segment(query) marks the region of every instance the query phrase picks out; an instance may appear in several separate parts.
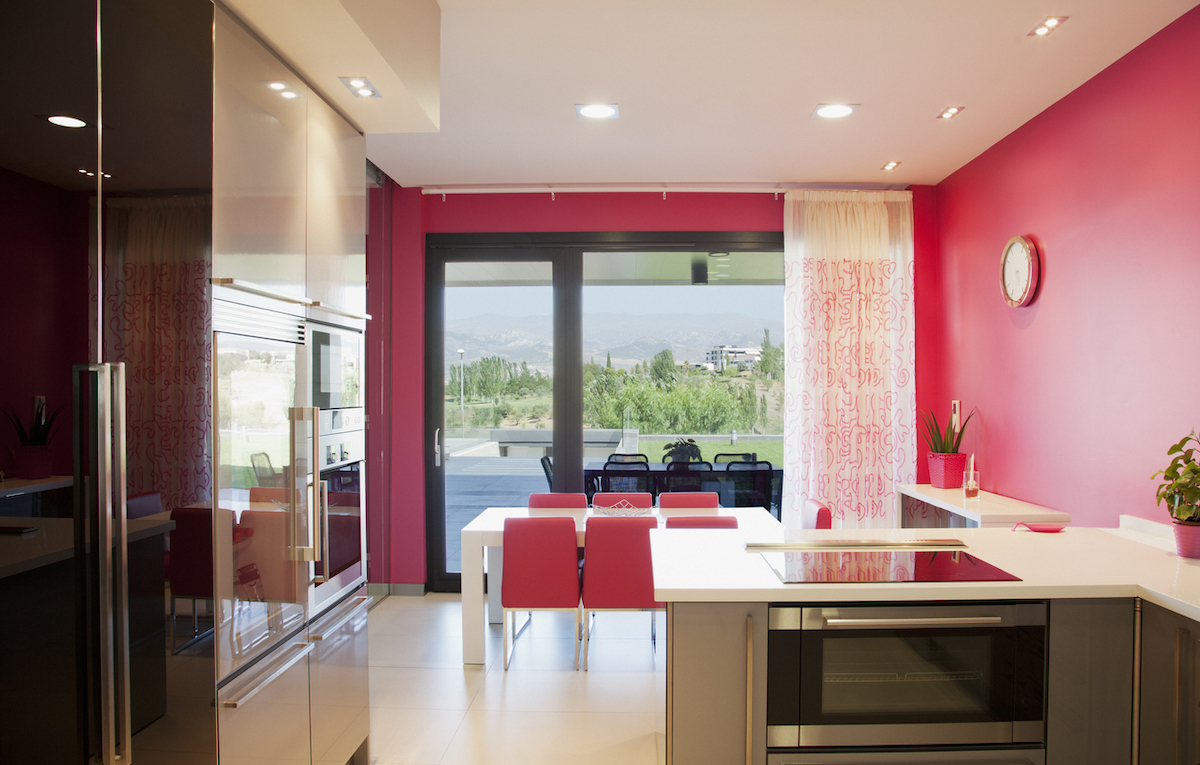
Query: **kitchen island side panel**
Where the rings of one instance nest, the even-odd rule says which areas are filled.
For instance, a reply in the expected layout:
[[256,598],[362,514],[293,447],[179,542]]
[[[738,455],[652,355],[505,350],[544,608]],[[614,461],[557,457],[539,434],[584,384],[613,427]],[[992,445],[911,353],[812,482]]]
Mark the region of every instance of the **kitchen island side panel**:
[[1133,709],[1135,606],[1134,598],[1107,599],[1055,599],[1050,602],[1047,693],[1047,765],[1127,765],[1131,762]]
[[[724,765],[747,762],[747,703],[752,705],[751,737],[753,765],[766,765],[767,603],[674,603],[668,605],[668,662],[667,765]],[[747,689],[747,650],[748,624],[752,632],[752,682]]]

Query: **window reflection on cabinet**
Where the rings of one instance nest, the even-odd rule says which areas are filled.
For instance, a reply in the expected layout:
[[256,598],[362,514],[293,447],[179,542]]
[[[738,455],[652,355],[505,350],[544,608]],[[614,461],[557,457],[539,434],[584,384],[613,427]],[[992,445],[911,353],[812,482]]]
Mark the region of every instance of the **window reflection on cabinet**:
[[[306,84],[232,17],[219,8],[216,13],[214,66],[215,76],[213,127],[213,277],[243,280],[300,299],[306,295],[307,134],[308,106],[311,98]],[[280,304],[240,292],[233,300],[280,309]],[[300,314],[302,307],[297,303],[293,311]]]
[[329,307],[360,314],[366,312],[365,273],[365,227],[366,223],[365,138],[320,98],[309,99],[307,186],[308,190],[307,239],[307,273],[308,297]]

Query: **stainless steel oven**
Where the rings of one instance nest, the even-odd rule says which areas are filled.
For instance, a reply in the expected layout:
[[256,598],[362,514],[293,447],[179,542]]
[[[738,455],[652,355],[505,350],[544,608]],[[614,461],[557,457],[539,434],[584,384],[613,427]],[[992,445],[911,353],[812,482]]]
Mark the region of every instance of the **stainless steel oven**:
[[780,605],[769,608],[768,641],[767,741],[769,749],[982,746],[1041,748],[1045,738],[1045,698],[1047,603],[1031,602],[823,606]]

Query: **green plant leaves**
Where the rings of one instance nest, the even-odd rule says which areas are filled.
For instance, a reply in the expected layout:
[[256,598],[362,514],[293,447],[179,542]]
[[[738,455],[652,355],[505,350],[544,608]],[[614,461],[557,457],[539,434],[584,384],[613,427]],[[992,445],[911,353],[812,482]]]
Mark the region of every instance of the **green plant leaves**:
[[[1165,501],[1173,517],[1181,521],[1200,521],[1200,466],[1195,459],[1196,447],[1200,447],[1195,430],[1179,442],[1169,448],[1168,456],[1174,455],[1167,467],[1153,474],[1152,478],[1162,477],[1162,482],[1156,492],[1156,504],[1160,505]],[[1197,446],[1188,448],[1189,442]]]
[[974,411],[962,422],[960,428],[955,432],[952,419],[943,431],[936,416],[932,411],[920,414],[924,428],[923,437],[931,452],[938,453],[958,453],[968,423],[973,416]]

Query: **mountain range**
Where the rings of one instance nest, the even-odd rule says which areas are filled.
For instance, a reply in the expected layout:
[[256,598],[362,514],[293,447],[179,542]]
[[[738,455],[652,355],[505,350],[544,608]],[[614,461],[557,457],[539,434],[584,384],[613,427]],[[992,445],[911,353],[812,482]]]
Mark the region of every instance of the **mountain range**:
[[[760,347],[764,329],[771,331],[773,343],[778,344],[783,336],[783,323],[734,313],[667,314],[588,313],[583,316],[583,358],[603,364],[611,352],[613,367],[626,368],[648,360],[666,347],[673,352],[676,362],[703,363],[706,352],[714,346]],[[511,316],[490,313],[446,323],[446,364],[458,364],[457,349],[464,349],[464,360],[468,363],[481,357],[498,355],[513,362],[523,361],[546,374],[552,371],[552,319],[548,316]]]

